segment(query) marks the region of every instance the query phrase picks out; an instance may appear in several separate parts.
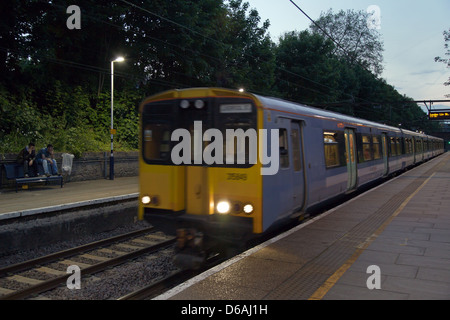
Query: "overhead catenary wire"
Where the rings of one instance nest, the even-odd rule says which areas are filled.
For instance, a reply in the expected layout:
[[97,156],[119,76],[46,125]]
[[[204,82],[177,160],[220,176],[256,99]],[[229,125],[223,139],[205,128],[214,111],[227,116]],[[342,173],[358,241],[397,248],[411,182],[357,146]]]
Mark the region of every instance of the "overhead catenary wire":
[[[162,16],[143,7],[130,2],[126,0],[119,0],[133,7],[143,11],[165,21],[173,24],[202,37],[205,39],[221,45],[227,45],[222,42],[213,38],[207,36],[197,31],[192,28],[185,26],[175,21]],[[278,66],[274,66],[277,70],[285,72],[310,82],[323,88],[329,90],[335,91],[342,94],[347,96],[352,99],[354,99],[354,96],[345,92],[316,81],[307,77]],[[246,52],[242,53],[248,57],[254,59],[260,59],[260,57],[256,57]],[[364,99],[358,97],[356,98],[367,102],[374,103]],[[317,91],[310,88],[304,87],[304,89],[312,91]],[[322,94],[329,95],[327,92],[319,92]],[[286,82],[288,80],[282,79]],[[295,86],[297,84],[291,83]]]
[[[278,70],[302,79],[329,91],[319,90],[309,87],[277,77],[276,80],[285,82],[294,87],[297,87],[308,91],[326,96],[332,97],[330,91],[348,96],[349,98],[354,99],[353,96],[342,91],[316,81],[307,77],[278,66],[274,66]],[[144,30],[137,30],[127,29],[123,26],[117,25],[109,21],[104,21],[88,14],[84,12],[82,16],[110,26],[122,31],[129,32],[140,33],[149,39],[158,42],[163,45],[181,49],[183,51],[188,51],[215,61],[220,61],[217,58],[198,51],[175,44],[147,35]],[[167,22],[175,25],[199,36],[207,40],[226,47],[228,45],[216,39],[209,37],[198,31],[167,18],[140,6],[125,0],[120,0],[124,3]],[[62,65],[71,66],[77,68],[105,74],[109,73],[108,69],[65,60],[63,60],[48,56],[43,58],[45,59]],[[146,77],[142,77],[145,81],[154,82],[159,81],[167,84],[180,85],[183,87],[189,87],[189,84],[184,84],[172,82],[160,79]],[[120,77],[136,78],[136,75],[128,75],[122,72],[117,72],[117,76]],[[245,52],[244,55],[253,59],[261,59]],[[50,4],[63,9],[64,6],[53,3]],[[183,77],[192,78],[188,74]],[[170,50],[178,54],[182,54],[172,50]],[[256,93],[264,93],[253,90]],[[357,99],[364,100],[364,99],[357,97]],[[174,71],[170,71],[173,73],[178,73]]]
[[[93,16],[88,13],[83,13],[83,17],[109,26],[128,33],[128,32],[139,33],[149,40],[155,41],[164,46],[171,47],[170,51],[182,57],[182,53],[174,50],[173,47],[185,52],[190,52],[197,56],[202,56],[217,62],[222,62],[222,60],[199,51],[188,48],[179,44],[174,44],[170,42],[150,36],[143,30],[135,30],[131,28],[127,29],[122,25],[118,25],[111,22],[102,20],[97,17]],[[32,55],[40,59],[44,59],[50,62],[87,71],[98,72],[106,75],[110,73],[109,69],[105,67],[99,67],[77,62],[56,58],[48,55],[36,54]],[[151,11],[123,0],[123,2],[145,12],[153,15],[158,18],[190,31],[208,40],[211,40],[218,44],[227,46],[226,44],[220,41],[207,36],[191,28],[182,25],[170,19],[165,18]],[[116,77],[141,79],[150,82],[156,83],[158,82],[169,86],[174,85],[178,87],[189,87],[189,84],[164,80],[155,78],[144,77],[138,78],[134,75],[128,74],[120,71],[116,71]],[[328,96],[330,96],[328,92],[319,91],[284,79],[277,78],[277,80],[286,82],[295,87]],[[334,90],[333,88],[319,83],[311,79],[280,68],[279,69],[304,79],[305,80],[330,90]],[[64,9],[64,6],[52,3],[52,6]],[[195,79],[188,75],[183,74],[183,77]],[[263,94],[265,93],[254,90],[256,94]],[[246,53],[247,56],[256,59],[256,57]],[[81,48],[84,50],[93,50],[90,48]],[[177,74],[178,72],[171,70],[171,73]]]
[[316,26],[334,43],[347,54],[348,54],[346,50],[342,47],[338,41],[337,41],[330,35],[314,20],[303,10],[292,0],[289,1],[302,13]]
[[[370,108],[374,105],[389,103],[388,101],[376,102],[371,101],[359,97],[355,97],[339,89],[334,88],[326,84],[320,83],[312,79],[278,66],[274,66],[277,70],[281,71],[304,80],[316,86],[311,87],[303,85],[299,83],[290,81],[284,78],[276,77],[276,81],[283,81],[294,87],[332,98],[336,97],[332,93],[344,95],[351,99],[345,102],[353,104],[358,101],[358,105],[362,108]],[[157,42],[164,46],[171,47],[169,50],[181,56],[185,52],[189,52],[195,55],[199,55],[217,62],[217,58],[194,49],[169,42],[164,40],[149,36],[147,32],[142,29],[136,30],[132,28],[127,29],[124,25],[117,25],[109,21],[104,21],[83,12],[83,16],[101,22],[125,32],[140,33],[150,40]],[[194,29],[167,18],[140,6],[132,3],[126,0],[120,0],[124,3],[153,16],[160,20],[173,24],[207,40],[223,46],[228,46],[223,42],[208,36]],[[47,59],[56,63],[87,70],[109,74],[108,68],[102,68],[69,61],[57,60],[58,59],[48,57]],[[178,85],[177,86],[187,87],[191,84],[180,83],[180,81],[174,82],[168,79],[158,78],[152,78],[145,76],[139,79],[156,83],[157,81],[168,86]],[[136,75],[129,74],[118,72],[117,76],[127,77],[137,79]],[[261,57],[256,57],[246,52],[242,53],[248,57],[254,59],[258,59],[264,61]],[[200,80],[189,75],[183,74],[184,78],[188,78]],[[302,9],[301,11],[314,23],[316,23]],[[339,102],[324,102],[323,105]],[[264,93],[253,90],[256,93]],[[171,73],[178,73],[172,70]],[[338,45],[333,38],[335,44]]]
[[[366,108],[362,103],[367,104],[367,108],[373,108],[371,106],[389,103],[388,101],[372,101],[360,97],[356,97],[351,94],[316,81],[307,77],[278,66],[274,66],[278,70],[287,73],[305,80],[322,88],[341,94],[350,98],[354,104],[356,100],[361,101],[358,107]],[[126,0],[121,0],[122,2],[165,21],[171,23],[211,41],[221,45],[226,45],[220,41],[207,36],[193,29],[170,19],[162,16],[143,7]],[[294,2],[290,0],[301,12],[325,34],[341,49],[348,55],[351,55],[316,22]],[[283,81],[288,82],[294,86],[316,93],[332,97],[332,95],[328,92],[319,91],[312,88],[306,87],[289,81],[285,79],[281,79],[277,77],[277,81]],[[261,59],[246,52],[242,53],[248,57],[254,59]],[[358,63],[359,66],[369,73],[373,74],[370,70]],[[326,105],[330,102],[326,102],[322,105]]]
[[[276,69],[287,73],[305,80],[320,87],[340,93],[347,96],[352,100],[352,104],[355,104],[355,99],[362,101],[357,105],[361,108],[369,108],[372,110],[373,105],[377,105],[389,103],[388,101],[379,101],[375,102],[360,97],[356,97],[343,91],[318,82],[309,78],[278,66],[275,66]],[[221,45],[226,45],[220,41],[207,36],[191,28],[181,24],[173,20],[169,19],[147,9],[126,0],[121,0],[122,2],[156,17],[160,19],[180,27],[204,38],[205,39]],[[293,1],[289,0],[299,10],[315,25],[339,48],[348,56],[350,55],[345,48],[344,48],[316,22],[303,10]],[[277,78],[277,80],[287,82],[293,86],[301,88],[312,92],[330,96],[330,94],[312,88],[306,87],[296,83],[291,82],[285,79],[281,79]],[[245,52],[244,55],[253,59],[261,59]],[[371,73],[367,68],[358,63],[364,70]],[[399,108],[396,106],[391,106],[391,108]],[[330,103],[322,103],[323,106]]]

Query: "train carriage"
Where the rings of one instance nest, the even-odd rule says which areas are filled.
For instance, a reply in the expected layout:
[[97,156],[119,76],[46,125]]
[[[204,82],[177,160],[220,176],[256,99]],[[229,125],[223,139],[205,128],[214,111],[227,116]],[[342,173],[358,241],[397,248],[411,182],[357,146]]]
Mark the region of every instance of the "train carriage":
[[282,223],[296,218],[315,207],[428,158],[443,152],[443,144],[441,140],[413,132],[282,100],[220,88],[194,88],[168,91],[145,99],[140,106],[140,194],[139,217],[172,232],[178,230],[179,248],[187,248],[200,256],[218,243],[235,244],[261,234]]

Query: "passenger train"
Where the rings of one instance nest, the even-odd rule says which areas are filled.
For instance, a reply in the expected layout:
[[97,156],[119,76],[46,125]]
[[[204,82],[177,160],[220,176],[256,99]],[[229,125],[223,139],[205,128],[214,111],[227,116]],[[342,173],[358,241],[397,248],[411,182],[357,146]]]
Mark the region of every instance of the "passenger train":
[[[302,216],[329,201],[337,199],[366,185],[436,156],[444,152],[444,141],[439,138],[278,99],[221,88],[193,88],[167,91],[147,98],[140,104],[140,190],[139,217],[178,236],[178,261],[191,266],[198,264],[219,245],[234,246]],[[256,149],[254,136],[257,132],[257,143],[258,157],[254,153]],[[265,174],[271,165],[275,170]],[[221,139],[219,133],[232,140]]]

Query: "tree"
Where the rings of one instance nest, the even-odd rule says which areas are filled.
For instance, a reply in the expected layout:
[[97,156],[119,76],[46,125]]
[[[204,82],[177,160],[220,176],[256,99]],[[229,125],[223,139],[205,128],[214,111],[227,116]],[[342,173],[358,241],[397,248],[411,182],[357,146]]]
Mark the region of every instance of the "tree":
[[221,86],[234,88],[243,87],[247,90],[251,90],[267,93],[271,88],[274,82],[275,59],[274,50],[275,45],[271,40],[267,32],[269,25],[268,19],[259,27],[260,18],[257,10],[253,9],[249,10],[249,3],[242,3],[242,0],[230,0],[225,7],[226,8],[225,15],[218,22],[218,27],[216,31],[216,37],[224,46],[218,61],[212,64],[215,69],[216,85]]
[[286,99],[307,103],[321,103],[334,101],[338,101],[338,93],[333,89],[337,87],[336,81],[339,76],[339,64],[332,54],[334,47],[333,43],[322,36],[305,30],[301,32],[294,31],[286,33],[280,38],[278,46],[276,50],[276,64],[278,67],[276,76],[277,80],[276,87],[276,91],[282,93],[282,97]]
[[[167,89],[195,86],[213,86],[244,87],[249,90],[266,92],[273,86],[274,62],[274,46],[267,34],[268,20],[260,26],[260,18],[256,10],[249,10],[249,5],[241,0],[222,1],[212,0],[191,0],[155,1],[137,0],[131,1],[79,0],[75,3],[81,10],[81,29],[69,29],[66,23],[70,15],[66,10],[73,2],[68,0],[52,1],[9,0],[0,2],[0,90],[0,144],[5,151],[22,147],[23,139],[31,139],[43,141],[53,136],[60,149],[73,147],[78,154],[87,148],[99,146],[109,131],[110,90],[109,85],[110,61],[122,54],[126,62],[115,65],[115,124],[118,129],[118,145],[137,147],[137,106],[145,96]],[[94,138],[96,141],[81,141]]]
[[334,39],[336,45],[334,51],[338,56],[345,57],[352,65],[358,63],[375,74],[376,76],[380,76],[383,70],[382,62],[383,60],[383,44],[379,33],[374,29],[369,28],[367,21],[370,15],[363,11],[348,10],[346,12],[342,10],[335,14],[331,9],[327,12],[322,14],[315,24],[311,24],[310,28],[315,33]]
[[[450,56],[450,48],[448,42],[450,42],[450,27],[449,30],[443,32],[444,38],[444,42],[446,42],[444,46],[447,51],[445,54],[446,56]],[[438,56],[439,57],[435,57],[435,60],[436,62],[440,62],[446,64],[447,68],[450,68],[450,58],[442,58]],[[449,86],[450,84],[450,76],[449,78],[444,84],[445,86]],[[450,94],[447,94],[446,97],[450,97]]]
[[[409,102],[407,108],[391,102],[406,100],[394,88],[375,76],[381,71],[382,45],[376,32],[367,28],[365,13],[351,11],[335,14],[330,11],[317,21],[324,27],[284,34],[278,45],[273,43],[268,34],[269,21],[262,21],[257,11],[242,0],[151,0],[116,1],[98,0],[76,0],[81,10],[81,29],[68,29],[66,22],[70,15],[65,10],[74,2],[67,0],[7,0],[0,3],[0,151],[17,151],[32,139],[41,145],[52,141],[58,149],[76,153],[108,149],[110,117],[110,61],[120,55],[125,56],[125,63],[115,64],[115,104],[114,109],[117,147],[137,148],[138,134],[137,107],[145,96],[168,89],[196,86],[221,86],[231,88],[244,88],[248,91],[285,98],[368,119],[412,127],[416,124],[414,119],[421,116]],[[332,34],[338,45],[324,34]]]

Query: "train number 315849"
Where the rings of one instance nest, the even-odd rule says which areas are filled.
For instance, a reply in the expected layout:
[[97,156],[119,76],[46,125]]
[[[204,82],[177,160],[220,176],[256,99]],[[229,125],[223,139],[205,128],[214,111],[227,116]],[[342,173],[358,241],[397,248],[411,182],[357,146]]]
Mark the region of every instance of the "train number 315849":
[[241,180],[246,181],[247,179],[247,174],[243,173],[244,174],[238,173],[227,173],[227,180]]

